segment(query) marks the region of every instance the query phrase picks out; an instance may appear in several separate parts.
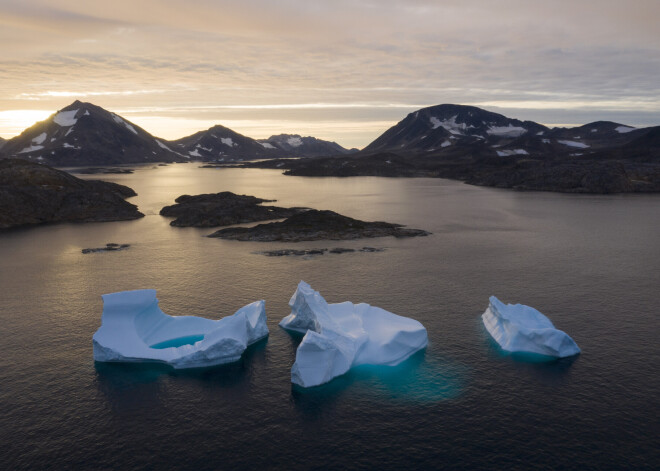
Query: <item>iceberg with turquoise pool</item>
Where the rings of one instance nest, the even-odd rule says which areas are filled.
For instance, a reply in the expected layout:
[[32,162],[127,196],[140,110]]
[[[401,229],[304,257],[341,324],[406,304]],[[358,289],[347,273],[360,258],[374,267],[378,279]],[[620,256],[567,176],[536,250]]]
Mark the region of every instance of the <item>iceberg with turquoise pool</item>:
[[101,362],[158,362],[167,364],[177,369],[212,366],[237,361],[249,345],[258,341],[268,335],[264,300],[257,301],[243,307],[232,315],[216,320],[192,316],[168,316],[159,307],[155,289],[126,291],[102,295],[103,301],[102,325],[93,336],[93,346],[94,360]]
[[397,365],[428,345],[427,331],[421,323],[413,319],[396,315],[383,309],[363,303],[355,304],[348,302],[328,304],[323,297],[308,284],[301,280],[289,303],[292,312],[279,323],[285,329],[305,334],[296,352],[296,359],[291,372],[292,382],[303,387],[310,387],[324,384],[345,373],[352,367],[360,365]]
[[580,349],[572,338],[562,331],[555,328],[551,321],[544,315],[537,310],[529,306],[518,304],[512,305],[503,303],[494,296],[490,296],[488,307],[482,316],[483,323],[489,333],[502,349],[508,352],[514,352],[531,353],[560,358],[573,356],[580,353]]

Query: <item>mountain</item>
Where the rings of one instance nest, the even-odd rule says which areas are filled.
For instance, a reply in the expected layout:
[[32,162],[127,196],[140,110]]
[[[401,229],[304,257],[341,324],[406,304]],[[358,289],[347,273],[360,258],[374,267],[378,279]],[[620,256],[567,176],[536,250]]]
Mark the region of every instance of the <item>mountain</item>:
[[410,114],[363,149],[362,153],[387,152],[430,152],[448,150],[453,146],[465,147],[474,145],[483,146],[501,146],[509,143],[522,136],[536,135],[541,136],[549,129],[537,123],[508,118],[502,115],[471,106],[444,104],[421,109]]
[[246,136],[220,125],[216,125],[207,130],[198,132],[192,135],[171,142],[172,148],[192,159],[207,161],[223,161],[246,160],[277,157],[281,155],[280,150],[272,148]]
[[289,175],[306,176],[356,176],[435,177],[455,179],[471,184],[514,189],[589,193],[660,192],[660,127],[636,128],[618,123],[599,121],[573,128],[551,128],[529,121],[521,121],[474,107],[458,105],[438,105],[413,112],[355,155],[311,159],[289,160],[283,159],[245,165],[250,167],[279,168]]
[[1,137],[0,138],[0,150],[6,142],[6,140]]
[[136,194],[131,188],[115,183],[91,180],[81,180],[65,172],[43,165],[19,159],[0,159],[0,229],[44,223],[69,222],[96,222],[128,220],[144,217],[135,206],[124,199]]
[[322,140],[311,136],[303,137],[297,134],[281,134],[272,136],[267,139],[260,139],[258,140],[264,147],[282,151],[283,156],[290,157],[311,157],[341,155],[357,152],[357,149],[347,149],[343,147],[335,142]]
[[90,103],[77,101],[52,115],[47,119],[37,123],[17,136],[7,141],[0,152],[6,157],[12,157],[59,166],[77,166],[184,161],[188,159],[172,150],[164,142],[156,138],[143,129],[118,115]]
[[647,133],[649,129],[639,129],[614,122],[600,121],[573,128],[550,128],[531,121],[521,121],[471,106],[444,104],[421,109],[410,114],[363,149],[362,153],[392,152],[406,154],[444,156],[452,158],[483,156],[512,157],[531,156],[535,158],[556,158],[560,156],[577,156],[595,153],[601,150],[624,146]]

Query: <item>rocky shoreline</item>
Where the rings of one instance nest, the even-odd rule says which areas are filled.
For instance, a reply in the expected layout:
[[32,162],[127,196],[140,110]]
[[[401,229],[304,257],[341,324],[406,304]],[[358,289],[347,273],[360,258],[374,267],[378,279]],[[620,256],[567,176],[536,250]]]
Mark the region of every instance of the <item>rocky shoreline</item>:
[[386,249],[366,246],[358,249],[338,247],[327,249],[329,248],[311,249],[283,249],[267,251],[255,252],[255,253],[271,257],[292,256],[307,256],[324,255],[325,253],[336,254],[364,252],[370,253],[377,252],[382,252]]
[[406,156],[389,153],[379,154],[293,160],[282,159],[243,164],[249,168],[268,168],[284,170],[284,175],[315,177],[345,177],[358,176],[447,178],[473,185],[529,191],[548,191],[553,192],[599,194],[660,192],[660,163],[643,158],[637,161],[604,158],[594,159],[554,159],[546,160],[530,158],[504,159],[498,157],[473,155],[455,159],[416,155]]
[[135,205],[124,200],[136,194],[131,188],[114,183],[94,180],[81,180],[67,173],[47,166],[16,159],[0,159],[0,229],[6,229],[28,225],[65,222],[101,222],[131,220],[143,217]]

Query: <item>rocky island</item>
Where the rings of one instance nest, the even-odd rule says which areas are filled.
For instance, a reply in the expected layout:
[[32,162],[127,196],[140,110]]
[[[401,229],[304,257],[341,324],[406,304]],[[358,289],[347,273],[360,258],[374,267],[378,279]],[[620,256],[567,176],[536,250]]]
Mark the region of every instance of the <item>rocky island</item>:
[[16,159],[0,159],[0,229],[4,229],[31,224],[66,222],[98,222],[130,220],[145,216],[138,211],[137,207],[124,199],[137,194],[131,188],[114,183],[94,180],[81,180],[67,173],[47,166]]
[[180,227],[213,227],[247,223],[266,220],[281,219],[289,217],[305,209],[303,208],[285,208],[273,206],[260,206],[263,203],[276,201],[263,199],[247,195],[237,195],[228,191],[214,194],[182,195],[175,200],[176,204],[161,208],[160,215],[168,217],[176,217],[169,225]]
[[238,227],[222,229],[208,236],[219,238],[243,241],[274,241],[291,242],[321,240],[346,240],[389,236],[400,237],[412,237],[429,235],[430,233],[423,230],[405,228],[401,225],[384,222],[367,222],[358,220],[327,210],[309,210],[294,215],[283,221],[258,225],[250,228]]

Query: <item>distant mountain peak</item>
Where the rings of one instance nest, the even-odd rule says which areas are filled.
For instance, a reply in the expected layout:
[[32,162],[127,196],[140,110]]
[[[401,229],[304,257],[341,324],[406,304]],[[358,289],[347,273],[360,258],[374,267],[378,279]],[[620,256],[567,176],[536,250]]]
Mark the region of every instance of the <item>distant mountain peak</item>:
[[333,141],[328,141],[309,136],[304,137],[299,134],[284,134],[273,135],[267,139],[260,139],[259,141],[262,145],[267,146],[273,149],[279,149],[285,156],[298,157],[312,157],[336,155],[341,155],[351,153],[354,151],[345,148]]
[[277,157],[257,141],[221,125],[217,124],[206,130],[201,131],[172,142],[183,154],[190,158],[206,161],[222,161],[249,160],[257,158]]

